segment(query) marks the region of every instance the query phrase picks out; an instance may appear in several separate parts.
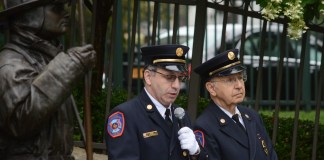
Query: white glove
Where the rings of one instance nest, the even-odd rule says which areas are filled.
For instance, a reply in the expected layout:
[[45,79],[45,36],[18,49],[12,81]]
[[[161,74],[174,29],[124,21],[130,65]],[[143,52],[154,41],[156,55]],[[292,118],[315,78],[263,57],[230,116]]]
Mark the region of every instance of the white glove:
[[184,150],[188,150],[190,155],[192,155],[196,154],[200,152],[200,149],[197,141],[196,140],[195,136],[193,132],[190,128],[186,127],[182,127],[178,132],[178,138],[180,142],[181,148]]

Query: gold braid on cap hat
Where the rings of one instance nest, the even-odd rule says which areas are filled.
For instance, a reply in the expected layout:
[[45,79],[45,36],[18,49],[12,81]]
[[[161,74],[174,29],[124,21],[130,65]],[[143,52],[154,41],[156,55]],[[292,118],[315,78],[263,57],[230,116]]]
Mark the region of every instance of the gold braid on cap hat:
[[185,60],[181,59],[157,59],[153,61],[153,64],[157,63],[166,62],[172,62],[181,63],[185,63]]
[[237,62],[229,64],[220,68],[215,70],[211,72],[209,72],[209,76],[210,76],[216,73],[226,69],[233,66],[237,64],[240,64],[240,61],[237,61]]

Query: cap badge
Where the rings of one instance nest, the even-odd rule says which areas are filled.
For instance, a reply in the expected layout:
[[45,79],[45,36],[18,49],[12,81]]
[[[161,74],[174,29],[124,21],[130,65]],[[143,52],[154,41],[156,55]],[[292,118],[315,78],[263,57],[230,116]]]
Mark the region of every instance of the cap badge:
[[228,52],[228,58],[229,60],[233,60],[235,58],[235,54],[232,52]]
[[180,57],[183,55],[183,49],[179,47],[179,48],[176,49],[176,54],[179,58]]
[[150,110],[152,109],[152,105],[148,104],[150,105],[147,105],[147,109]]

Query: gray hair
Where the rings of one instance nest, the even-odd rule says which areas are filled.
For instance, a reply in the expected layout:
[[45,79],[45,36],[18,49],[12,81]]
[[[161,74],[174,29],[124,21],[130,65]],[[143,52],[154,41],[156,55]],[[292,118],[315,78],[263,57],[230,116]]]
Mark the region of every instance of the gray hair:
[[[147,70],[152,71],[156,71],[157,70],[157,66],[153,65],[148,65],[144,67],[143,71],[143,75],[144,76],[144,72]],[[144,77],[143,76],[143,82],[145,85],[146,83]],[[155,73],[154,72],[154,74],[155,74]]]

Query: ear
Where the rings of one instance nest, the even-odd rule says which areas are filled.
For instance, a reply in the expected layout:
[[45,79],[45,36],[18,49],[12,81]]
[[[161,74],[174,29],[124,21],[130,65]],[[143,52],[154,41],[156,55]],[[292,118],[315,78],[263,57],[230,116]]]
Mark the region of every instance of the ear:
[[143,76],[144,80],[147,85],[151,85],[151,74],[149,70],[145,70],[144,72],[144,76],[143,74],[144,78]]
[[216,97],[215,96],[217,95],[216,92],[214,85],[216,85],[214,83],[210,82],[206,82],[205,85],[206,88],[210,94],[210,96]]

